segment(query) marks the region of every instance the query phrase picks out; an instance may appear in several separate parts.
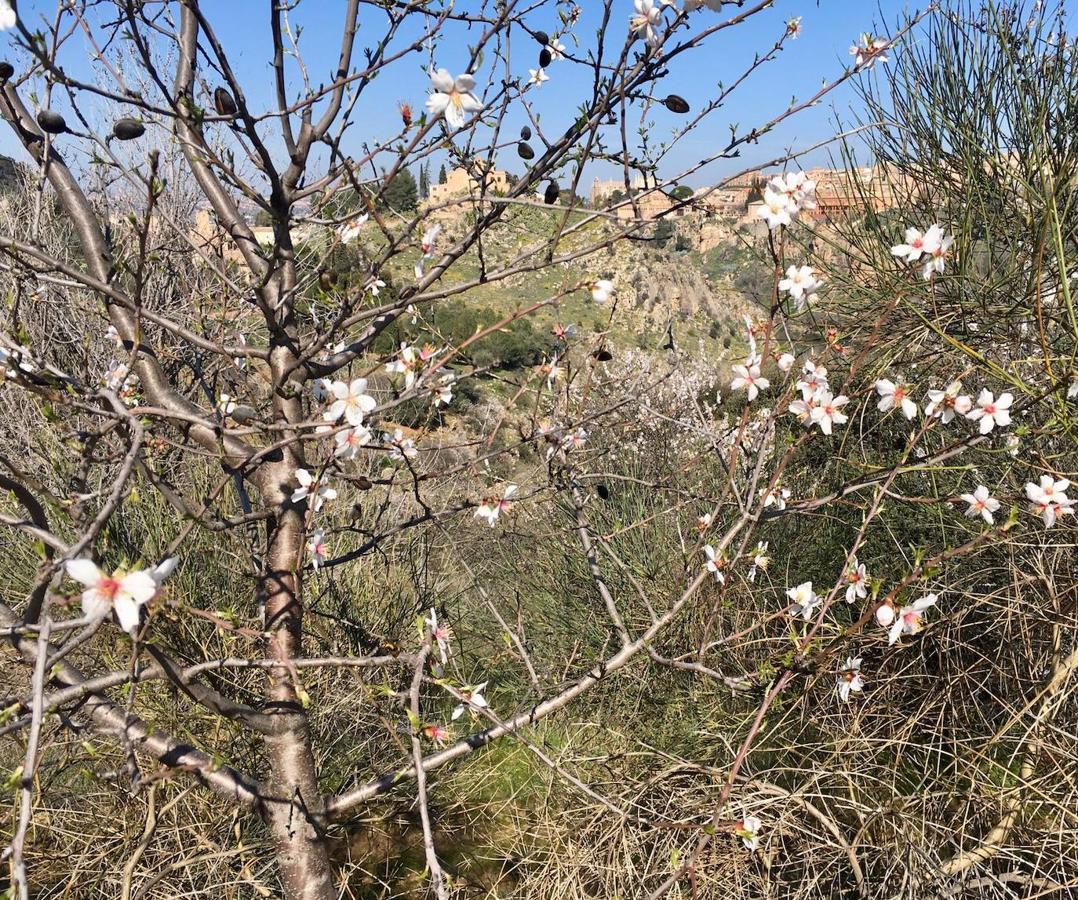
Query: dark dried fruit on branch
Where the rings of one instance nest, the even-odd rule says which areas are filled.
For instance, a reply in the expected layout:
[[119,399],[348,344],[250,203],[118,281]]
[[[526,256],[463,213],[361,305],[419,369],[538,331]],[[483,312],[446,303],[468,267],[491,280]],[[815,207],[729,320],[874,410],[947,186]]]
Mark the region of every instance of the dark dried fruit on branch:
[[67,125],[62,115],[51,110],[46,109],[40,111],[37,116],[37,123],[41,130],[50,134],[61,134],[67,132]]
[[136,139],[142,136],[145,132],[145,128],[142,122],[134,118],[126,117],[118,120],[114,123],[113,134],[119,140],[124,141]]
[[517,144],[517,153],[520,158],[526,160],[530,160],[534,158],[535,154],[534,150],[527,142],[522,141]]
[[544,202],[549,205],[554,203],[559,199],[560,193],[560,189],[556,181],[551,180],[547,185],[544,194]]
[[679,95],[670,94],[661,102],[672,112],[680,114],[685,114],[690,111],[690,107],[687,101]]
[[237,106],[231,94],[222,87],[217,87],[214,92],[214,104],[217,115],[233,117],[237,114]]
[[600,348],[591,354],[595,360],[602,362],[613,360],[613,355],[605,348]]
[[544,46],[539,55],[539,66],[542,68],[546,68],[551,64],[552,56],[550,49]]
[[6,81],[14,75],[14,68],[8,61],[0,61],[0,80]]
[[538,43],[544,47],[550,43],[549,35],[543,31],[537,31],[532,34],[533,36]]
[[532,132],[529,126],[526,125],[521,128],[520,133],[521,139],[525,141],[529,140],[532,136]]

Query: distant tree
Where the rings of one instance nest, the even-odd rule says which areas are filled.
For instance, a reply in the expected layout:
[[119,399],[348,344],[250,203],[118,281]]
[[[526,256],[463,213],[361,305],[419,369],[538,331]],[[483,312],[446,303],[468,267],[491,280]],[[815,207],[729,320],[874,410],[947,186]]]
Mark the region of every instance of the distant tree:
[[684,200],[693,196],[694,192],[692,188],[686,185],[679,185],[672,190],[671,195],[675,200]]
[[408,168],[402,168],[391,180],[386,186],[382,193],[381,202],[384,207],[395,212],[404,212],[413,210],[417,207],[418,189],[415,178]]
[[626,198],[625,192],[619,189],[615,189],[609,197],[611,204],[616,204],[625,200]]
[[654,231],[653,238],[657,246],[666,247],[670,240],[675,235],[675,228],[672,222],[668,219],[663,218],[659,221]]
[[428,198],[430,185],[429,176],[429,163],[425,162],[420,168],[419,186],[418,187],[420,200],[424,200]]
[[441,184],[445,184],[447,180],[447,174],[446,169],[444,163],[440,168],[439,172],[438,183]]
[[255,217],[255,223],[256,227],[268,227],[272,225],[273,219],[271,213],[267,210],[260,208]]

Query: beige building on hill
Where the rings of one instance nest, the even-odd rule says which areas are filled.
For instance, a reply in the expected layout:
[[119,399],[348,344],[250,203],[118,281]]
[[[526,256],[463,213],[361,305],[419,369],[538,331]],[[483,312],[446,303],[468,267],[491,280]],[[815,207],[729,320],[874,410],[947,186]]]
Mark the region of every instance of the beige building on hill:
[[484,180],[477,178],[465,168],[458,167],[449,172],[445,183],[431,185],[427,202],[431,205],[439,205],[455,198],[476,197],[483,193],[494,194],[506,194],[510,187],[508,175],[504,170],[491,169]]
[[[620,192],[623,196],[626,192],[624,178],[605,180],[595,178],[592,183],[590,195],[590,200],[593,206],[598,206],[615,194]],[[630,186],[633,191],[639,191],[645,188],[643,176],[637,175]]]

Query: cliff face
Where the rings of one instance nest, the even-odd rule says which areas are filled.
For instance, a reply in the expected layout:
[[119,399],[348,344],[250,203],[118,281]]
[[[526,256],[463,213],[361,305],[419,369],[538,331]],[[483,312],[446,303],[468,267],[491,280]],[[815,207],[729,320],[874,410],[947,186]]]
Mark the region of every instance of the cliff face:
[[8,157],[0,155],[0,192],[7,192],[17,187],[19,180],[19,173],[20,165],[14,160]]

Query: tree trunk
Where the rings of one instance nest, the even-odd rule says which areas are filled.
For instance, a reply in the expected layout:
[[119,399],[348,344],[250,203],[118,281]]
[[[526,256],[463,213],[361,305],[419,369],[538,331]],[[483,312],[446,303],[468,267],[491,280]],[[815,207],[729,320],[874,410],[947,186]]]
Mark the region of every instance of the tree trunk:
[[[279,718],[279,726],[264,741],[270,769],[265,817],[274,842],[284,896],[290,900],[337,900],[325,836],[324,799],[320,793],[307,715],[296,691],[296,672],[289,662],[301,654],[302,616],[300,569],[304,539],[304,525],[302,512],[287,504],[271,527],[265,573],[260,581],[268,639],[266,657],[283,662],[281,667],[267,670],[266,711]],[[280,486],[289,484],[294,479],[295,461],[287,451],[282,461],[269,465],[273,472],[262,472],[264,486],[277,485],[266,500],[281,506]]]

